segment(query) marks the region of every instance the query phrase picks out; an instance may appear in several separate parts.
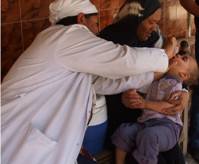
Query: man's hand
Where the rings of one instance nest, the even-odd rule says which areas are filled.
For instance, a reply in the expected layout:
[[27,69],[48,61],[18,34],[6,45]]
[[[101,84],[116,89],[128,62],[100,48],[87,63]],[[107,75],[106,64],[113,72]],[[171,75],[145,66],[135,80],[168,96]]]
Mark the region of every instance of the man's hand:
[[170,37],[168,38],[167,38],[165,43],[163,47],[164,48],[166,53],[167,53],[169,59],[170,59],[176,55],[177,43],[177,41],[175,37]]

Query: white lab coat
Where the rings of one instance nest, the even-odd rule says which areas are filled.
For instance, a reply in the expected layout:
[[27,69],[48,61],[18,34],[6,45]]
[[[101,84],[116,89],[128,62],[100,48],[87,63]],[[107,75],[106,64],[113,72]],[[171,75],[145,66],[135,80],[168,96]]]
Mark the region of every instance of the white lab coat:
[[[134,87],[134,78],[124,78],[126,76],[138,74],[145,72],[154,71],[165,72],[168,66],[168,59],[164,51],[159,49],[133,49],[126,46],[123,47],[96,37],[83,25],[75,25],[66,27],[60,25],[58,26],[53,26],[45,30],[38,35],[30,47],[22,54],[6,76],[2,84],[2,161],[6,164],[73,164],[77,158],[82,142],[92,107],[95,93],[100,94],[110,94],[119,92]],[[151,82],[153,77],[147,73],[144,78]],[[122,77],[124,80],[114,80]],[[97,79],[96,76],[103,76]],[[110,78],[108,81],[104,78]]]

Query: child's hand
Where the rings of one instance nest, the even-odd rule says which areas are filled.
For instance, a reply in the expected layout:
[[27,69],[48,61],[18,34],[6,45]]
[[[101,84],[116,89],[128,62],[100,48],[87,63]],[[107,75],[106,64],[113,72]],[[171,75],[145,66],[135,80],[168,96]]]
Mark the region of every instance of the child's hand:
[[163,47],[164,48],[166,53],[167,53],[169,59],[170,59],[175,56],[177,47],[177,41],[175,37],[170,37],[168,38],[167,38],[165,43]]

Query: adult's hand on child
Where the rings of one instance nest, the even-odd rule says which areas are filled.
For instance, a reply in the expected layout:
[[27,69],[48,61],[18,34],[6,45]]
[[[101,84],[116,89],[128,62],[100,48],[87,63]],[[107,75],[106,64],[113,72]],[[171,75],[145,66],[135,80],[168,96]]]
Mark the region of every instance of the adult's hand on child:
[[134,98],[132,99],[130,105],[132,110],[133,109],[142,109],[146,108],[146,102],[144,98],[143,98],[138,94],[136,97],[138,98]]
[[164,46],[163,47],[165,50],[166,54],[167,54],[169,59],[170,59],[176,55],[177,43],[177,41],[175,37],[168,37],[165,42]]
[[169,115],[173,115],[177,113],[175,112],[177,111],[173,110],[172,109],[174,105],[169,103],[165,101],[158,101],[158,104],[155,111],[160,113],[162,114]]
[[168,110],[173,110],[173,113],[175,110],[177,114],[177,112],[182,112],[188,105],[190,94],[189,96],[189,92],[185,91],[177,91],[173,93],[172,93],[169,99],[168,98],[168,102],[174,105],[175,106],[171,108],[173,109],[168,108]]
[[143,99],[136,91],[136,90],[131,89],[127,91],[125,91],[122,95],[122,103],[123,103],[125,107],[133,109],[134,108],[136,108],[135,105],[140,103],[141,99]]

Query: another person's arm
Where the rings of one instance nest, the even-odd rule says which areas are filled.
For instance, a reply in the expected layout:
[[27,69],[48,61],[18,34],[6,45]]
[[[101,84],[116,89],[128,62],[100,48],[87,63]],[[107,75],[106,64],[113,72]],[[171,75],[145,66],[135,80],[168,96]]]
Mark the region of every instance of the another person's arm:
[[[179,91],[172,93],[168,101],[164,101],[152,102],[154,103],[148,102],[147,106],[148,105],[147,109],[150,109],[158,112],[164,114],[171,115],[175,114],[179,112],[182,112],[187,106],[189,97],[189,93],[187,92],[182,91]],[[122,94],[122,103],[127,107],[131,109],[135,108],[139,108],[139,106],[136,106],[140,103],[138,102],[135,103],[135,101],[136,101],[143,98],[134,90],[130,90]],[[177,100],[176,98],[177,96]]]
[[152,110],[163,114],[170,115],[176,114],[172,112],[174,111],[168,111],[164,109],[166,108],[170,108],[174,106],[174,105],[169,103],[165,101],[152,101],[146,100],[135,91],[137,90],[131,90],[131,93],[128,95],[124,95],[129,97],[127,102],[125,98],[124,100],[124,96],[122,96],[123,98],[123,102],[129,109],[129,106],[132,110],[133,108],[140,109],[145,109]]
[[169,103],[174,105],[174,107],[172,107],[172,110],[174,110],[178,112],[182,112],[188,105],[190,96],[190,93],[187,91],[181,90],[183,91],[177,91],[171,94],[171,95],[168,101]]
[[[135,107],[134,108],[142,109],[146,109],[151,110],[164,114],[168,115],[172,115],[175,114],[175,111],[172,110],[172,107],[175,106],[165,101],[148,101],[144,99],[134,99],[134,102],[131,104]],[[171,109],[169,110],[164,110],[168,108],[169,108]]]
[[98,76],[93,80],[93,85],[96,93],[102,95],[108,95],[117,94],[127,90],[131,88],[138,89],[144,86],[149,85],[151,84],[154,79],[154,73],[152,72],[147,72],[149,73],[138,74],[140,75],[135,75],[130,77],[126,77],[119,79],[113,79],[105,78]]
[[199,4],[198,6],[194,0],[180,0],[181,5],[190,13],[196,16],[199,16]]
[[[115,79],[142,73],[151,71],[160,72],[165,72],[168,67],[168,57],[164,50],[153,48],[131,48],[127,46],[123,46],[112,43],[96,37],[92,34],[85,30],[76,31],[74,30],[71,35],[67,36],[65,41],[60,45],[59,50],[56,54],[57,60],[67,67],[71,71],[88,73],[109,78]],[[70,41],[68,44],[64,45],[69,39]],[[168,53],[170,58],[173,54]]]

